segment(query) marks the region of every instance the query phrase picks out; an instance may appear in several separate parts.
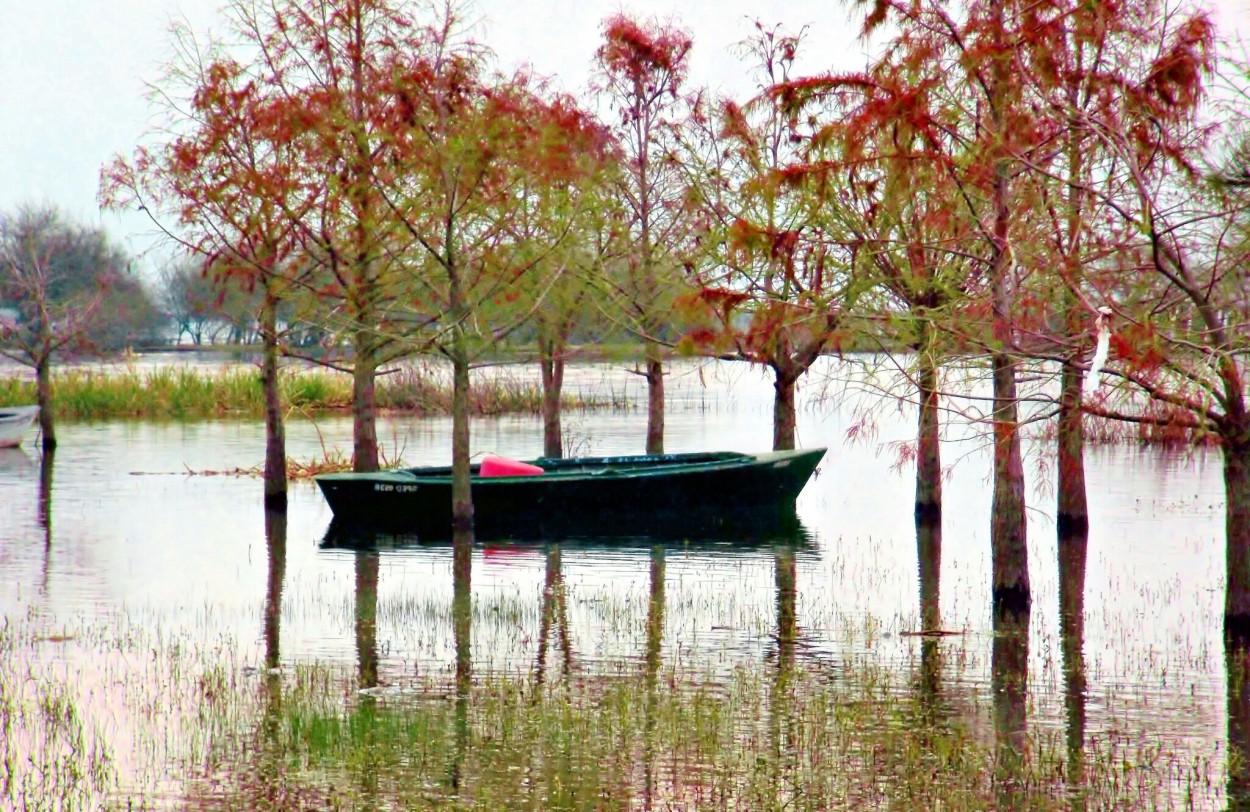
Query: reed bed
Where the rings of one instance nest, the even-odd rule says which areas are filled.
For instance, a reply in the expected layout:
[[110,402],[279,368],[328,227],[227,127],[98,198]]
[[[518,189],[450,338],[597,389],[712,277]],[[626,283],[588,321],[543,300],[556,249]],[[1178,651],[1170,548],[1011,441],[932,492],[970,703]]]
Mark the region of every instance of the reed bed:
[[[160,367],[147,369],[127,368],[103,371],[65,370],[54,375],[52,383],[53,412],[57,417],[79,420],[130,418],[183,419],[227,417],[256,418],[263,416],[263,397],[259,372],[249,368],[231,368],[215,371],[183,367]],[[407,367],[379,377],[376,392],[379,409],[423,416],[450,414],[451,384],[428,369]],[[350,410],[352,403],[352,377],[340,372],[320,369],[288,369],[282,373],[279,386],[284,406],[294,411],[308,413]],[[476,377],[470,396],[470,412],[476,416],[540,412],[542,401],[541,385],[505,371]],[[564,393],[563,409],[628,409],[629,404],[618,394]],[[0,407],[35,402],[34,383],[26,377],[0,377]]]

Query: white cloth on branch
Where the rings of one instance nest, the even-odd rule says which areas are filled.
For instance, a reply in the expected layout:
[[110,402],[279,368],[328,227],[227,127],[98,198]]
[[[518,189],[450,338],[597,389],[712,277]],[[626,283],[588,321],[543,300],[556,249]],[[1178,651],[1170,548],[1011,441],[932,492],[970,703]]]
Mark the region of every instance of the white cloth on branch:
[[1097,331],[1097,341],[1094,356],[1091,362],[1089,373],[1084,382],[1084,390],[1086,395],[1091,396],[1098,392],[1101,382],[1101,372],[1108,358],[1111,332],[1110,327],[1110,309],[1106,307],[1101,307],[1095,323]]

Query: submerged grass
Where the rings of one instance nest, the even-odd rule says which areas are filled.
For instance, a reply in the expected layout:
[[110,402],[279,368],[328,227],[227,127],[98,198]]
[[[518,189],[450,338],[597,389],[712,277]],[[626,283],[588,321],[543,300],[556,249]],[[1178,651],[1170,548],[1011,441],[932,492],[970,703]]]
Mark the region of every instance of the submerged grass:
[[[52,385],[53,410],[57,416],[71,419],[249,417],[263,416],[263,399],[259,371],[247,367],[212,371],[183,367],[158,367],[147,369],[129,367],[105,372],[69,370],[54,374]],[[425,367],[407,367],[378,378],[377,397],[379,408],[423,415],[449,414],[451,406],[451,385]],[[286,407],[311,412],[350,409],[352,402],[352,379],[344,373],[319,369],[289,370],[282,374],[279,387]],[[477,377],[469,401],[473,415],[540,412],[543,394],[538,384],[515,375],[503,373]],[[0,406],[27,404],[35,401],[34,382],[24,377],[0,376]],[[566,393],[563,403],[565,409],[628,408],[623,399],[612,394]]]
[[[285,664],[280,670],[248,665],[237,644],[210,630],[171,632],[142,619],[62,629],[50,636],[33,613],[0,628],[0,808],[370,809],[717,810],[1004,809],[1125,809],[1207,807],[1220,800],[1219,767],[1183,762],[1166,739],[1091,736],[1075,753],[1062,737],[1035,726],[1013,729],[997,724],[1000,696],[980,695],[955,674],[943,688],[859,656],[836,663],[784,648],[716,674],[673,653],[532,670],[488,670],[461,657],[459,671],[446,663],[419,676],[394,674],[376,689],[356,666],[316,661]],[[474,606],[473,626],[509,608]],[[429,622],[443,626],[456,620],[436,611]]]

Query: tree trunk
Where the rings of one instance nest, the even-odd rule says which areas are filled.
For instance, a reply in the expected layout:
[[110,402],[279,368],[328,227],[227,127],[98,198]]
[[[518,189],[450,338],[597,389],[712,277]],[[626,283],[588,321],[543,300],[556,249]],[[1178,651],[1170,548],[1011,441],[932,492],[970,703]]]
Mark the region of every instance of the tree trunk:
[[1084,155],[1080,147],[1086,132],[1074,122],[1069,127],[1068,161],[1070,174],[1074,181],[1068,188],[1067,237],[1064,260],[1069,285],[1063,293],[1064,319],[1067,337],[1076,343],[1062,368],[1058,429],[1057,527],[1060,537],[1085,534],[1089,528],[1084,467],[1084,436],[1081,406],[1083,373],[1078,364],[1084,348],[1081,304],[1073,291],[1081,277],[1081,248],[1083,240],[1086,176]]
[[646,370],[646,377],[648,384],[648,418],[646,442],[646,453],[650,455],[664,454],[664,431],[665,417],[663,361],[658,347],[649,343]]
[[453,533],[471,533],[473,528],[473,508],[471,488],[470,451],[470,425],[469,404],[470,370],[467,354],[462,347],[457,347],[452,351],[453,371],[452,415],[452,501]]
[[287,502],[287,488],[284,420],[279,387],[278,346],[276,322],[277,301],[267,296],[261,312],[262,323],[263,353],[262,383],[265,419],[266,441],[264,472],[264,505],[270,509],[285,509]]
[[1004,26],[1005,2],[996,0],[987,7],[990,31],[1000,55],[995,58],[987,91],[992,128],[993,192],[992,250],[990,260],[993,348],[991,354],[993,372],[994,488],[991,524],[992,565],[993,569],[992,594],[994,604],[1024,612],[1031,601],[1026,540],[1025,490],[1019,436],[1015,360],[1011,354],[1013,344],[1014,260],[1010,244],[1012,156],[1005,146],[1011,105],[1013,67]]
[[[915,517],[918,522],[940,522],[942,502],[942,477],[940,451],[940,424],[937,367],[926,339],[920,350],[917,361],[917,390],[919,407],[918,424]],[[926,320],[925,327],[926,336],[934,330]]]
[[1073,364],[1064,362],[1061,376],[1061,390],[1058,422],[1057,527],[1060,536],[1086,533],[1088,529],[1088,516],[1084,462],[1084,443],[1083,420],[1081,408],[1081,393],[1083,382],[1083,371]]
[[1225,629],[1236,639],[1250,642],[1250,438],[1243,436],[1225,439],[1224,451],[1224,476],[1226,495],[1226,590]]
[[997,352],[993,355],[994,385],[994,490],[992,504],[991,534],[993,578],[992,591],[995,604],[1005,604],[1021,611],[1027,608],[1031,599],[1028,565],[1023,469],[1017,418],[1017,402],[1014,360],[1007,353]]
[[43,358],[35,365],[36,381],[36,398],[39,409],[38,419],[40,427],[42,448],[46,450],[55,449],[57,445],[52,409],[50,377],[51,371],[51,359]]
[[542,405],[544,440],[543,456],[551,458],[563,458],[561,415],[562,386],[564,371],[564,359],[555,339],[544,340],[540,338],[539,343],[543,394]]
[[790,371],[774,367],[775,374],[774,387],[775,393],[773,422],[774,426],[773,441],[773,450],[794,450],[796,442],[796,407],[795,400],[797,376]]
[[377,471],[379,467],[379,457],[376,430],[376,360],[373,354],[372,341],[367,332],[362,329],[356,333],[355,347],[356,353],[353,371],[353,470],[357,472],[368,472]]

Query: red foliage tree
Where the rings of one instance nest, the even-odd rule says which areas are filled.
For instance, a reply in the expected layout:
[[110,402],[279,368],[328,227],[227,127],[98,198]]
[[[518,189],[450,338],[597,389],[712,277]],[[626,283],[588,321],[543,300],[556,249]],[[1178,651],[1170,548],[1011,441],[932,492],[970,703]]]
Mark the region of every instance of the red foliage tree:
[[722,99],[711,116],[696,115],[685,147],[703,258],[694,271],[699,287],[684,299],[695,328],[688,332],[686,341],[700,351],[770,366],[774,376],[773,449],[794,449],[796,441],[796,385],[824,351],[838,349],[848,297],[855,295],[850,280],[851,250],[829,232],[822,179],[813,181],[796,146],[807,139],[774,88],[788,83],[801,38],[757,25],[755,34],[742,44],[743,53],[754,60],[762,92],[744,104]]
[[[404,279],[406,308],[395,308],[395,317],[405,319],[407,334],[423,348],[434,349],[451,363],[453,376],[453,518],[456,532],[471,529],[469,389],[471,368],[495,342],[531,317],[537,305],[528,293],[550,289],[568,266],[552,258],[573,231],[573,224],[587,212],[594,184],[585,182],[607,158],[609,145],[607,133],[568,97],[552,95],[524,73],[508,78],[487,76],[473,53],[440,48],[438,58],[418,62],[413,70],[394,74],[384,94],[394,102],[384,123],[396,152],[394,167],[385,170],[382,197],[398,231],[414,244]],[[450,46],[450,19],[438,38]]]
[[[289,137],[290,100],[264,92],[263,74],[217,50],[205,54],[192,50],[193,37],[182,29],[177,40],[183,47],[177,71],[171,71],[168,92],[185,91],[189,97],[170,107],[172,136],[153,149],[140,148],[131,160],[118,158],[102,172],[102,196],[106,205],[144,210],[168,236],[200,261],[201,272],[216,279],[219,286],[236,285],[256,295],[256,318],[263,345],[261,382],[264,394],[266,431],[264,490],[266,504],[276,508],[286,504],[286,464],[284,410],[279,392],[279,355],[282,347],[277,311],[307,279],[312,262],[300,239],[301,218],[308,216],[317,197],[307,193],[307,179],[298,172],[300,153]],[[227,291],[222,286],[218,303]]]
[[[1250,302],[1244,282],[1250,247],[1244,232],[1250,205],[1243,188],[1245,165],[1241,129],[1250,116],[1244,89],[1206,116],[1203,101],[1220,68],[1215,28],[1203,10],[1144,3],[1130,19],[1149,31],[1153,47],[1109,59],[1105,72],[1107,89],[1097,105],[1058,108],[1092,136],[1111,170],[1092,175],[1081,191],[1114,212],[1124,245],[1115,262],[1095,273],[1086,272],[1085,281],[1114,312],[1109,371],[1122,389],[1085,400],[1086,411],[1154,427],[1153,435],[1216,440],[1223,452],[1226,499],[1226,575],[1225,628],[1243,641],[1250,632],[1250,403],[1244,365],[1250,346],[1245,314]],[[1203,167],[1213,144],[1230,148],[1228,162],[1214,178]]]
[[678,249],[685,241],[682,208],[685,196],[680,169],[674,158],[673,128],[687,112],[687,102],[681,94],[688,66],[687,58],[693,43],[689,35],[675,26],[641,21],[619,13],[603,23],[603,42],[596,55],[602,83],[601,94],[618,112],[615,132],[624,160],[618,189],[625,206],[625,230],[629,241],[625,273],[610,280],[628,327],[646,341],[646,378],[648,386],[647,454],[664,453],[664,334],[683,263]]
[[[989,354],[993,392],[992,590],[996,604],[1027,605],[1030,596],[1017,372],[1020,354],[1020,328],[1038,315],[1023,312],[1017,295],[1026,280],[1016,245],[1028,231],[1030,208],[1019,200],[1020,178],[1050,146],[1046,119],[1030,103],[1019,67],[1020,52],[1035,38],[1033,4],[1004,0],[975,0],[957,6],[935,0],[866,0],[865,35],[889,28],[896,33],[881,55],[863,73],[815,77],[790,83],[784,89],[796,111],[820,102],[837,110],[840,120],[829,130],[838,135],[840,165],[890,158],[913,163],[941,183],[960,208],[958,222],[972,226],[949,234],[944,249],[969,263],[967,288],[984,290],[988,325],[984,335],[973,335]],[[902,138],[888,140],[872,137],[882,133],[902,133]]]

